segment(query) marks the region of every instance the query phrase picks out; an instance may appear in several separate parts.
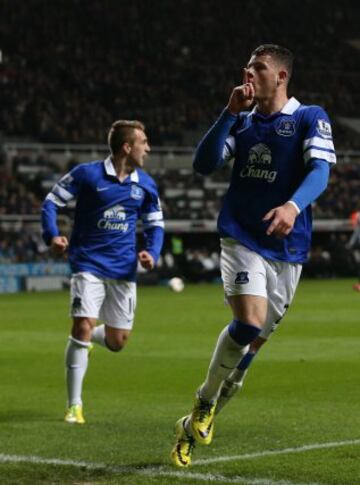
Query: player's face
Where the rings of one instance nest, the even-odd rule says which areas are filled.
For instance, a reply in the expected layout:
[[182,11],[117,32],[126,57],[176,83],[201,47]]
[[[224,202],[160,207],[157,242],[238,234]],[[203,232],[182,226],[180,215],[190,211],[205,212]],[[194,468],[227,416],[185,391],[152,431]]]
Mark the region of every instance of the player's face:
[[144,166],[144,160],[147,155],[150,151],[150,147],[146,135],[143,131],[139,129],[135,129],[134,132],[135,138],[128,156],[129,161],[135,166],[142,167]]
[[254,86],[255,94],[255,99],[267,99],[272,97],[276,92],[278,85],[279,66],[274,61],[270,55],[263,55],[261,56],[252,56],[245,70],[244,78],[244,82],[249,82]]

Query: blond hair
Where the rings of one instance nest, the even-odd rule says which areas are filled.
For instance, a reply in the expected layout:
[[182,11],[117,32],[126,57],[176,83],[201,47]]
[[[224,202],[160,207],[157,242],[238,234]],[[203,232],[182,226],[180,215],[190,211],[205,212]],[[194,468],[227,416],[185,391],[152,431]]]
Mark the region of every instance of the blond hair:
[[131,144],[135,141],[135,128],[145,132],[145,128],[144,124],[139,121],[135,120],[116,120],[112,125],[109,132],[108,137],[108,144],[112,154],[115,155],[120,151],[123,144],[127,142]]

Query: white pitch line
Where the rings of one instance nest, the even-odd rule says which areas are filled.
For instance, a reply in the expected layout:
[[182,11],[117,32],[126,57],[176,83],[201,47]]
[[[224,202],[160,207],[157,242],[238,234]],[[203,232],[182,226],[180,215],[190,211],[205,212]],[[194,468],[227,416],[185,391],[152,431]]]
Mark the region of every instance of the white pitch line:
[[356,439],[354,440],[342,441],[336,442],[318,443],[306,445],[300,447],[294,448],[288,448],[276,450],[270,450],[239,455],[227,456],[223,456],[206,459],[201,459],[193,461],[192,465],[203,465],[215,463],[231,461],[244,460],[261,457],[271,456],[294,453],[300,453],[312,450],[316,450],[346,446],[353,445],[360,445],[360,439]]
[[[101,463],[95,463],[80,461],[69,460],[53,458],[46,458],[30,455],[18,455],[0,454],[0,463],[25,463],[49,465],[62,466],[71,466],[84,469],[93,470],[100,470],[119,475],[125,475],[129,474],[145,476],[154,478],[159,477],[171,477],[189,480],[189,479],[207,482],[219,482],[223,484],[256,485],[303,485],[297,481],[296,483],[286,480],[273,480],[266,478],[251,478],[239,476],[228,477],[220,474],[206,473],[199,473],[180,471],[172,471],[163,466],[144,468],[131,467],[127,466],[121,467],[114,467]],[[321,485],[317,483],[308,483],[305,485]]]
[[[286,480],[272,480],[268,478],[250,478],[236,475],[231,477],[219,474],[207,473],[201,473],[174,471],[161,471],[152,469],[148,470],[146,469],[137,474],[152,476],[150,477],[162,476],[191,479],[208,482],[218,482],[230,484],[253,485],[305,485],[298,482],[293,482]],[[308,483],[305,484],[307,485],[322,485],[318,483]]]
[[49,458],[45,458],[37,456],[31,455],[18,455],[0,454],[0,463],[4,463],[6,462],[13,463],[17,463],[21,462],[25,463],[42,464],[49,465],[72,466],[80,468],[95,469],[103,469],[108,468],[108,465],[101,463],[92,463],[81,461],[69,460],[65,459]]

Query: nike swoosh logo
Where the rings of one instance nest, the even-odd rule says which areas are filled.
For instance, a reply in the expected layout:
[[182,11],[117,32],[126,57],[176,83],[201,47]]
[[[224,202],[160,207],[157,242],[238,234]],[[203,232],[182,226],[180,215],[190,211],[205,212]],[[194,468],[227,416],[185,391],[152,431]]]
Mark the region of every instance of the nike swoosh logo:
[[104,191],[109,189],[109,187],[98,187],[95,189],[99,192]]

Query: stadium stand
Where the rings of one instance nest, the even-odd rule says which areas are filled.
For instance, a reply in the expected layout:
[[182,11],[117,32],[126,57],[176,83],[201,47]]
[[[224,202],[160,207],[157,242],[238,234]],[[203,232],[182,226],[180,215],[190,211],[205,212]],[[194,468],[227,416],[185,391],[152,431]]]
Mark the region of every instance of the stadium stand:
[[[274,1],[270,10],[265,0],[231,1],[219,8],[216,0],[202,2],[157,0],[156,5],[147,1],[117,2],[109,1],[108,15],[104,15],[104,5],[94,0],[65,2],[45,2],[34,0],[28,2],[18,2],[15,9],[12,2],[4,2],[2,15],[7,21],[0,24],[0,45],[3,51],[3,62],[0,68],[0,129],[4,137],[24,137],[49,142],[104,143],[104,128],[117,118],[139,118],[146,123],[152,144],[193,144],[199,134],[218,114],[220,106],[226,103],[231,87],[241,79],[240,67],[249,60],[245,57],[257,44],[271,40],[287,46],[294,51],[297,59],[292,91],[305,103],[319,103],[327,109],[335,123],[335,140],[339,148],[359,148],[359,141],[352,129],[335,121],[358,116],[360,63],[356,38],[359,4],[349,0],[323,8],[321,3],[308,0],[298,3],[295,10],[290,2]],[[130,27],[124,29],[123,18]],[[35,7],[37,15],[31,18]]]
[[[290,2],[275,0],[269,10],[266,0],[228,1],[219,9],[216,0],[202,2],[158,0],[154,3],[146,1],[118,2],[107,0],[108,15],[104,15],[104,5],[94,0],[65,2],[32,0],[28,2],[2,2],[2,14],[7,22],[0,22],[0,104],[0,147],[9,142],[58,143],[60,155],[56,158],[44,148],[40,150],[0,152],[1,179],[0,194],[1,262],[39,261],[48,257],[34,222],[39,213],[41,200],[61,173],[83,159],[70,152],[69,144],[105,144],[106,131],[113,120],[120,118],[137,118],[145,121],[152,146],[184,148],[181,165],[170,165],[171,151],[158,164],[150,163],[150,171],[157,180],[167,221],[212,221],[212,230],[229,175],[229,167],[206,179],[193,174],[191,167],[191,149],[225,104],[232,87],[241,80],[240,68],[247,60],[248,52],[261,43],[271,41],[286,45],[294,51],[296,58],[295,74],[290,89],[302,102],[320,104],[327,109],[333,122],[336,147],[342,151],[341,163],[332,171],[329,189],[314,205],[314,217],[323,220],[347,220],[351,212],[359,210],[360,160],[360,144],[358,116],[360,71],[359,43],[357,36],[360,6],[353,0],[327,4],[327,8],[308,0],[298,3],[295,10]],[[185,268],[197,266],[199,274],[218,270],[216,238],[206,241],[194,232],[185,236]],[[318,273],[331,274],[331,244],[320,234],[311,256]],[[168,235],[162,262],[164,275],[174,271],[170,240]],[[334,235],[332,243],[347,237],[350,227]],[[85,158],[98,158],[96,149],[87,145]]]

